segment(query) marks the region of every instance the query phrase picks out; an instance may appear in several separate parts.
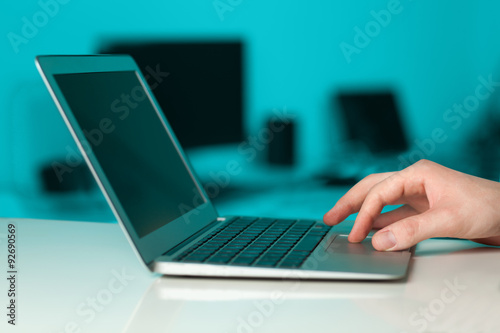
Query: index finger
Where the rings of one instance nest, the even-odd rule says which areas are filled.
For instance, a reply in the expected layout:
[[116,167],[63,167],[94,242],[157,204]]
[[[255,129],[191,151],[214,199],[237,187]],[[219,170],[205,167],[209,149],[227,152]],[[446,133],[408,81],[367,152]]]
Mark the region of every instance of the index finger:
[[372,227],[375,220],[386,205],[397,204],[401,203],[406,197],[424,193],[425,189],[423,188],[421,179],[417,177],[408,177],[408,171],[404,170],[394,174],[375,185],[370,189],[360,209],[354,225],[349,236],[349,240],[353,242],[359,242],[366,238]]
[[343,221],[350,215],[359,211],[368,193],[372,188],[372,187],[396,173],[394,172],[373,174],[366,177],[353,186],[342,198],[337,201],[333,208],[324,215],[324,222],[329,225],[335,225]]

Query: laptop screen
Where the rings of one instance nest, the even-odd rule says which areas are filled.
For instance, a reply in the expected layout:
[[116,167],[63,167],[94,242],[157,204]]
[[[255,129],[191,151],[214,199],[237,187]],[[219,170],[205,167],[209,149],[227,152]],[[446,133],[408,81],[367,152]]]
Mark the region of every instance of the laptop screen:
[[138,236],[143,237],[199,206],[205,202],[166,129],[160,119],[151,101],[147,96],[136,72],[132,71],[120,71],[53,75],[83,132],[89,145],[83,149],[90,150],[94,154]]

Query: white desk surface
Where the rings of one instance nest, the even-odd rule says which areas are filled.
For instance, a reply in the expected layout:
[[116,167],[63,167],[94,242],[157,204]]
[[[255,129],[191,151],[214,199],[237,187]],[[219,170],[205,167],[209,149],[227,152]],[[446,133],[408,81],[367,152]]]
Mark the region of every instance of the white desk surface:
[[[418,246],[407,279],[399,282],[289,281],[209,279],[160,277],[149,273],[139,262],[117,224],[109,224],[39,220],[1,219],[0,224],[0,298],[1,309],[0,332],[107,332],[236,332],[240,333],[261,332],[428,332],[479,333],[500,331],[500,249],[487,248],[468,241],[448,240],[427,240]],[[6,307],[7,301],[7,224],[13,222],[17,225],[17,260],[18,276],[17,323],[15,327],[7,324]]]

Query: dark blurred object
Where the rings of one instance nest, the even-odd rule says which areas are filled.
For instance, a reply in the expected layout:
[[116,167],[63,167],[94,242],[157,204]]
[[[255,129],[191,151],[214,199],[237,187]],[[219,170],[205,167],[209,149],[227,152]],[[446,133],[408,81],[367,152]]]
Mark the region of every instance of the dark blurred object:
[[267,131],[273,134],[268,144],[268,161],[270,164],[281,165],[293,165],[295,161],[295,123],[290,119],[283,120],[272,118],[267,122]]
[[469,170],[463,171],[473,175],[495,181],[499,181],[500,171],[500,103],[497,93],[490,103],[488,109],[483,112],[484,117],[475,129],[471,134],[466,146],[462,151],[465,156],[460,156],[461,164],[465,164],[469,165]]
[[348,136],[348,140],[353,141],[362,142],[373,153],[400,152],[407,150],[409,147],[407,139],[405,135],[396,101],[393,92],[343,92],[338,94],[337,98],[344,118]]
[[147,43],[117,42],[103,48],[99,52],[109,54],[129,54],[134,58],[146,79],[181,144],[185,148],[207,145],[242,142],[243,138],[244,78],[243,67],[243,44],[239,41],[189,41],[184,42],[180,41],[170,42],[164,41]]
[[85,163],[82,163],[75,167],[69,167],[64,160],[60,160],[42,167],[40,171],[40,175],[42,182],[44,191],[53,193],[62,192],[89,191],[95,186],[95,182],[89,169]]
[[399,110],[394,93],[389,90],[369,91],[357,91],[343,91],[334,96],[333,105],[335,110],[340,109],[346,131],[345,140],[331,150],[332,156],[329,162],[318,175],[319,179],[326,181],[326,185],[352,185],[363,178],[370,174],[398,170],[401,164],[401,160],[410,148],[400,116]]

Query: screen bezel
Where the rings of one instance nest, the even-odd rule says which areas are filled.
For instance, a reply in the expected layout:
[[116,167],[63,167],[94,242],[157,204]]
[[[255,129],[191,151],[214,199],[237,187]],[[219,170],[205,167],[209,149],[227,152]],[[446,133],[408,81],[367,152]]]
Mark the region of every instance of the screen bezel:
[[[132,57],[125,55],[90,55],[86,56],[36,56],[36,65],[44,81],[81,152],[102,191],[119,223],[142,261],[147,265],[172,248],[216,219],[218,215],[216,210],[194,173],[192,168],[170,126],[148,86],[145,79]],[[83,146],[88,143],[83,132],[56,81],[54,76],[60,74],[70,74],[108,72],[122,72],[131,71],[135,72],[145,92],[186,167],[204,202],[188,213],[170,222],[156,230],[142,237],[139,237],[120,203],[101,166],[93,153],[87,154]]]

